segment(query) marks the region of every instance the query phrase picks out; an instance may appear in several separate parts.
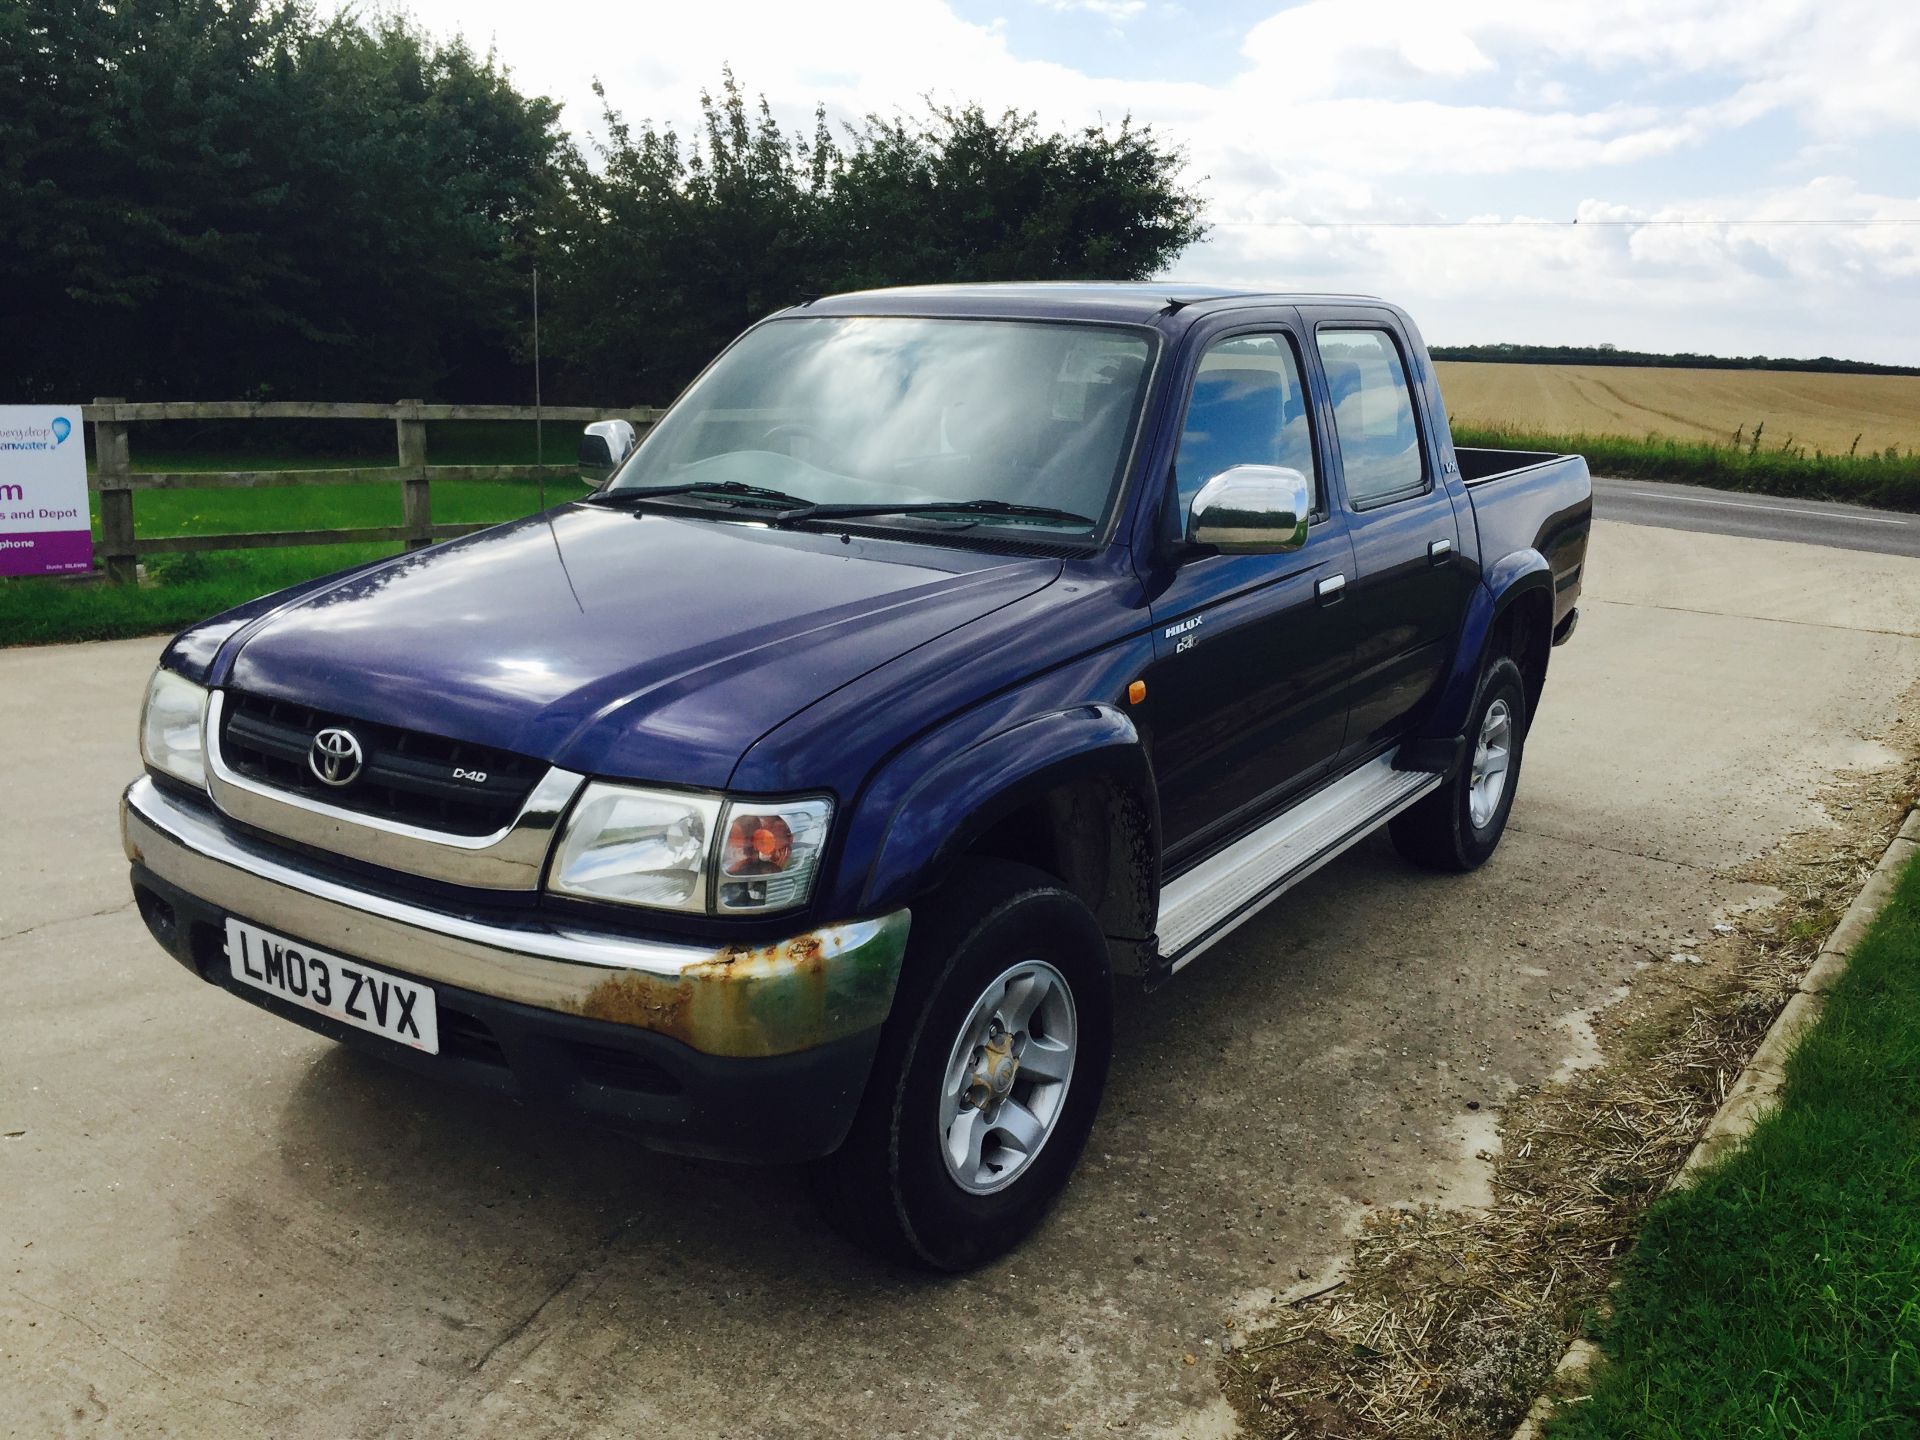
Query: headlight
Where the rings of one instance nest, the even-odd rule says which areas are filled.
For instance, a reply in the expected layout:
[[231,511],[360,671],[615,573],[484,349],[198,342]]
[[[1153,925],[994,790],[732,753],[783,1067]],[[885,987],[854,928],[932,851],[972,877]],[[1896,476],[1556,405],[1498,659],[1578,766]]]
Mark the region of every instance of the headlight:
[[208,690],[163,667],[154,673],[145,698],[141,723],[141,755],[147,766],[196,787],[206,789],[205,722],[209,694]]
[[808,900],[831,818],[829,799],[766,802],[726,801],[719,797],[646,790],[597,780],[587,786],[568,821],[548,883],[551,891],[583,898],[695,913],[772,912],[801,906]]
[[571,817],[549,885],[552,890],[581,897],[683,911],[706,912],[708,862],[721,808],[718,798],[639,790],[595,781],[586,788]]

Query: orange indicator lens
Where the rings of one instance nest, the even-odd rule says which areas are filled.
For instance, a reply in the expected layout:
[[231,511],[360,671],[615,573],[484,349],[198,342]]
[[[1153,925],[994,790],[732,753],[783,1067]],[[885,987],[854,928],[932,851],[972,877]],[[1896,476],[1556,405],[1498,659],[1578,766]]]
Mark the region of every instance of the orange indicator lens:
[[786,868],[792,856],[793,836],[789,823],[777,815],[738,815],[731,819],[722,870],[729,876],[778,874]]

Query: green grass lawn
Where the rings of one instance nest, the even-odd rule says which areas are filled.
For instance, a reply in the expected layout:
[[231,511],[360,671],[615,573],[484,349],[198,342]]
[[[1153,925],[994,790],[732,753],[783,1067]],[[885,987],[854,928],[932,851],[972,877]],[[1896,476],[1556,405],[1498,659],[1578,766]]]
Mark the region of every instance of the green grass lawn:
[[1761,1123],[1746,1146],[1696,1184],[1650,1210],[1601,1337],[1610,1360],[1595,1374],[1591,1399],[1568,1406],[1547,1431],[1552,1440],[1695,1440],[1699,1437],[1820,1437],[1825,1440],[1920,1436],[1920,860],[1915,860],[1789,1066],[1780,1108]]
[[[26,578],[0,581],[0,644],[33,644],[115,638],[173,630],[251,598],[402,549],[398,543],[211,552],[148,558],[148,582],[137,587]],[[136,534],[142,537],[363,527],[401,524],[401,487],[397,482],[359,485],[139,491],[135,500]],[[228,448],[173,444],[135,432],[132,448],[135,471],[198,471],[357,467],[391,462],[391,441],[384,455],[372,447],[392,426],[374,423],[365,433],[295,455],[264,453],[229,427],[210,436]],[[532,425],[450,421],[428,426],[428,457],[433,464],[519,464],[536,458]],[[435,523],[495,523],[538,511],[542,492],[535,482],[435,482],[430,493]],[[547,425],[544,448],[548,462],[568,458],[577,437],[577,425]],[[578,483],[563,474],[546,485],[547,504],[557,504],[585,493]],[[93,497],[94,530],[98,537],[98,496]]]

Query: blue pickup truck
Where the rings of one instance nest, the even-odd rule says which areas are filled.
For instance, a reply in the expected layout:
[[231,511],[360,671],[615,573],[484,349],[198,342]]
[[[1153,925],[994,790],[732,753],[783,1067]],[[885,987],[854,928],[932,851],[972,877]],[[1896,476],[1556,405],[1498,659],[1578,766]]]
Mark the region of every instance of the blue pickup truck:
[[605,1121],[669,1151],[812,1164],[831,1221],[892,1258],[941,1270],[970,1267],[1018,1242],[1066,1184],[1095,1119],[1114,1043],[1113,994],[1122,977],[1157,987],[1318,867],[1382,826],[1412,862],[1462,872],[1489,858],[1505,827],[1552,650],[1574,632],[1591,513],[1590,478],[1580,457],[1456,448],[1424,343],[1404,312],[1376,299],[1151,285],[1028,285],[908,288],[813,300],[768,317],[724,350],[637,446],[623,421],[588,426],[581,457],[592,493],[540,515],[263,598],[185,631],[165,650],[141,720],[144,775],[125,793],[122,828],[139,910],[159,944],[199,977],[291,1021],[428,1073]]

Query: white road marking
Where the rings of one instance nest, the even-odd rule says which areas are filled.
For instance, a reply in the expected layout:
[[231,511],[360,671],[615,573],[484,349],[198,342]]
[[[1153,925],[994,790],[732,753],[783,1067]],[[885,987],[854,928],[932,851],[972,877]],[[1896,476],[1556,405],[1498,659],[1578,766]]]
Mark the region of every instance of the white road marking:
[[1840,512],[1744,502],[1736,502],[1699,497],[1674,495],[1663,492],[1617,486],[1616,493],[1641,496],[1654,499],[1713,506],[1766,511],[1857,523],[1874,523],[1886,525],[1904,526],[1913,522],[1902,519],[1848,514]]

